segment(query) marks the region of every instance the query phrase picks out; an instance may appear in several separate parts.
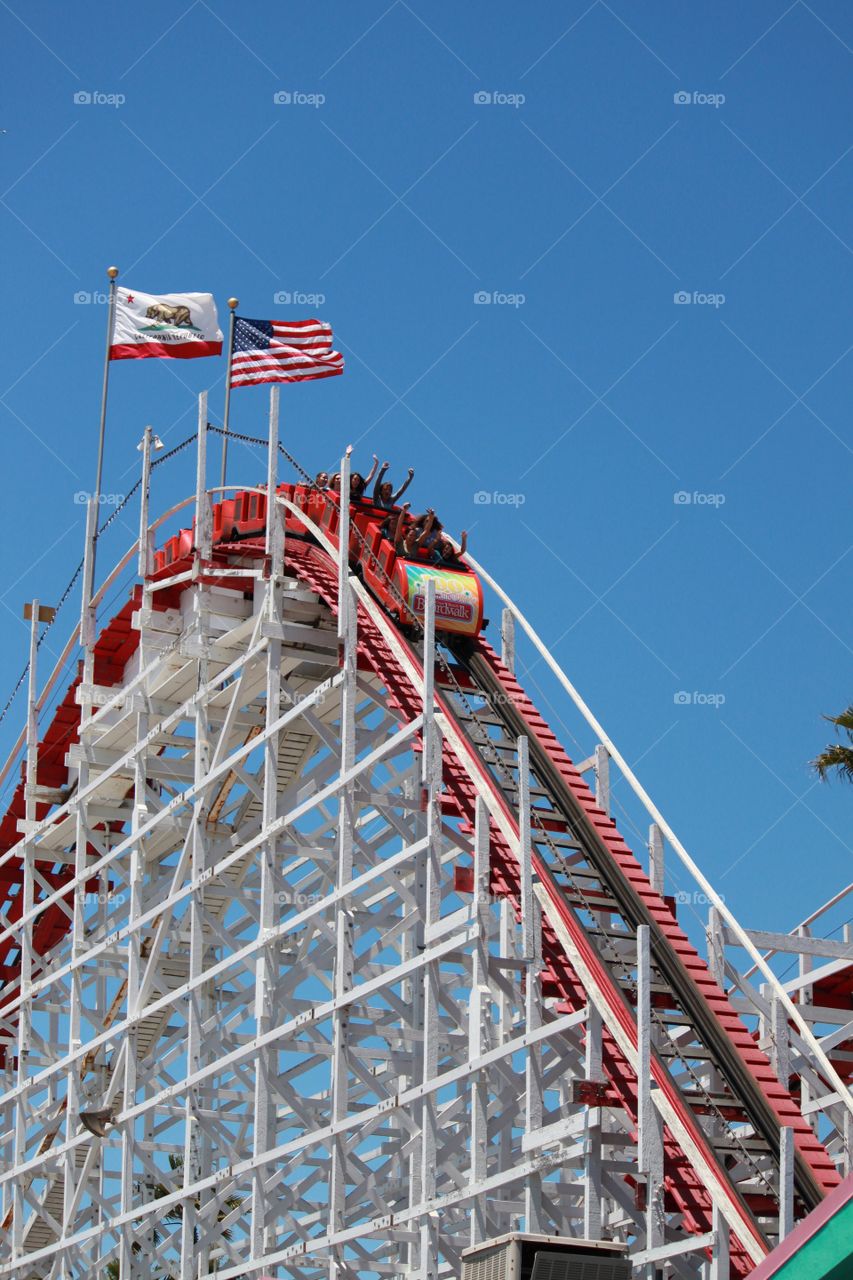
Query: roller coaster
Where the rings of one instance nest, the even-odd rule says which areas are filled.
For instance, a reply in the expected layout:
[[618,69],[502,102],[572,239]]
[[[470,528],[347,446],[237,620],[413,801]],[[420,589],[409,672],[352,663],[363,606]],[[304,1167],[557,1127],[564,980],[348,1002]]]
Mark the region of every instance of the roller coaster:
[[[77,1277],[263,1277],[497,1276],[501,1241],[526,1241],[533,1276],[582,1274],[545,1268],[544,1258],[618,1256],[642,1280],[745,1277],[850,1174],[853,1142],[853,945],[819,935],[820,920],[853,894],[850,885],[792,934],[745,929],[707,880],[526,618],[472,556],[447,567],[397,555],[381,527],[388,513],[348,498],[349,457],[343,458],[340,494],[315,488],[304,473],[283,483],[275,397],[264,485],[218,490],[207,486],[208,423],[204,397],[199,416],[195,497],[150,520],[151,432],[144,439],[139,538],[96,592],[93,585],[94,510],[90,508],[81,622],[40,693],[36,676],[39,604],[34,601],[27,721],[0,777],[14,787],[0,826],[0,1049],[3,1070],[0,1275],[25,1280]],[[575,762],[516,677],[524,650],[542,662],[563,694],[585,754]],[[487,641],[486,599],[500,612],[500,652]],[[106,604],[130,572],[137,578],[115,613]],[[612,817],[620,788],[631,848]],[[700,927],[685,904],[700,897],[709,910]],[[167,537],[163,532],[191,508],[192,521]],[[795,961],[796,977],[780,976],[779,957]]]

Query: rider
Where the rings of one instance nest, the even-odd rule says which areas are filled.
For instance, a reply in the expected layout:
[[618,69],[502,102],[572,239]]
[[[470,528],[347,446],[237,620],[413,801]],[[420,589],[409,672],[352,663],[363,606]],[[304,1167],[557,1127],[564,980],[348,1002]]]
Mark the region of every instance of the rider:
[[365,492],[367,488],[373,480],[379,465],[379,461],[377,455],[373,453],[373,465],[367,477],[363,477],[359,472],[351,472],[350,483],[350,495],[352,499],[358,500],[362,500]]
[[392,484],[384,480],[385,475],[390,465],[389,461],[384,461],[379,471],[376,480],[373,497],[373,505],[389,512],[393,509],[403,494],[411,483],[414,476],[414,469],[409,467],[407,478],[395,493]]

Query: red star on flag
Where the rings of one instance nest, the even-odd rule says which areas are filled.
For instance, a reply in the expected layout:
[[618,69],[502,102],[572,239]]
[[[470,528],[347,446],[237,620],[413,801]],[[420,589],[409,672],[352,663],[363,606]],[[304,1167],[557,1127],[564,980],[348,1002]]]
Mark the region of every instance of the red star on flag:
[[133,295],[129,293],[127,295],[126,301],[129,303],[133,303],[135,300],[134,295]]

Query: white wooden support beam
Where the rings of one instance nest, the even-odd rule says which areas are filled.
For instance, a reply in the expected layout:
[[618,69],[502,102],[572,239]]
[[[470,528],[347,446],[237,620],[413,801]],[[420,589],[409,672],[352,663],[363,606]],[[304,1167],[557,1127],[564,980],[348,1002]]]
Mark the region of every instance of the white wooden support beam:
[[[341,775],[346,775],[354,769],[356,760],[357,648],[357,608],[351,589],[347,551],[348,535],[341,540],[338,568],[338,640],[343,679],[341,687],[340,756]],[[349,1112],[349,1083],[351,1072],[349,1053],[350,1008],[343,1003],[333,1016],[331,1079],[331,1111],[333,1124],[342,1124]],[[348,896],[340,896],[335,912],[334,996],[341,1001],[352,988],[354,974],[354,927],[352,902]],[[340,792],[338,802],[337,884],[341,889],[352,881],[354,872],[354,847],[356,823],[355,784],[351,781]],[[342,1231],[346,1224],[346,1191],[348,1179],[347,1131],[342,1128],[332,1143],[329,1182],[329,1213],[331,1231]],[[349,527],[349,456],[348,452],[341,463],[341,504],[347,511],[341,519],[341,530]],[[348,1272],[343,1251],[332,1249],[329,1256],[329,1278],[334,1280]]]
[[[585,1111],[584,1156],[584,1238],[597,1239],[602,1235],[603,1219],[602,1161],[602,1108],[588,1106]],[[585,1033],[585,1078],[590,1081],[603,1082],[602,1051],[602,1020],[597,1007],[590,1001],[588,1005]]]
[[435,719],[435,673],[436,651],[435,628],[435,579],[431,576],[426,579],[424,596],[423,645],[423,731],[422,776],[425,787],[434,781],[434,761],[430,758],[434,752],[437,740],[437,729]]
[[[22,893],[23,925],[20,936],[20,988],[24,1000],[19,1013],[17,1031],[17,1078],[19,1086],[24,1086],[30,1073],[29,1061],[32,1033],[32,1006],[30,998],[34,957],[32,912],[34,900],[34,848],[28,839],[23,846],[21,858],[23,875]],[[35,788],[37,781],[38,747],[37,677],[39,602],[34,598],[30,607],[30,633],[27,702],[25,794],[25,812],[28,823],[34,821],[36,810]],[[28,1124],[28,1100],[22,1087],[15,1104],[15,1126],[14,1157],[16,1164],[25,1158]],[[27,1209],[23,1185],[13,1185],[13,1212],[12,1249],[15,1256],[22,1254],[24,1247],[23,1230]]]
[[664,844],[663,832],[657,823],[651,822],[649,829],[648,849],[649,853],[649,876],[652,887],[659,895],[663,896],[665,891],[665,877]]
[[708,913],[707,938],[708,963],[711,974],[720,987],[725,988],[725,923],[723,917],[716,907],[711,906]]
[[[800,951],[798,961],[799,982],[797,999],[800,1006],[813,1004],[813,987],[810,977],[815,967],[813,957],[809,952]],[[802,1110],[816,1135],[818,1131],[819,1117],[816,1113],[810,1114],[810,1108],[815,1092],[809,1079],[802,1075],[800,1079],[801,1091],[800,1102]],[[797,930],[798,936],[804,939],[810,938],[812,932],[809,926],[801,925]]]
[[[143,590],[148,594],[146,581],[153,568],[153,537],[149,529],[150,491],[151,459],[153,440],[153,431],[150,425],[145,427],[142,443],[142,464],[137,569],[138,574],[143,583]],[[143,599],[143,608],[150,607],[148,600]]]
[[534,894],[534,882],[532,864],[531,821],[529,785],[529,743],[527,737],[523,735],[516,740],[516,759],[518,775],[518,814],[520,878],[520,901],[522,932],[522,955],[526,965],[532,962],[535,948],[533,900]]
[[795,1136],[794,1129],[784,1125],[780,1130],[779,1174],[780,1191],[779,1236],[780,1241],[785,1239],[794,1228],[794,1186],[795,1164]]
[[[265,539],[265,548],[269,561],[270,579],[275,584],[279,584],[284,568],[285,516],[284,510],[277,501],[280,409],[280,384],[272,383],[270,389],[267,476],[267,515]],[[267,597],[270,610],[276,611],[277,593],[273,590]]]
[[[207,822],[209,806],[209,793],[203,784],[210,770],[211,751],[206,699],[196,701],[194,720],[193,761],[193,780],[196,790],[193,804],[189,837],[191,876],[198,886],[189,900],[189,946],[188,969],[189,980],[198,984],[205,964],[205,890],[203,877],[208,865]],[[197,1085],[186,1089],[184,1108],[184,1148],[183,1183],[185,1188],[191,1187],[198,1177],[197,1169],[201,1103],[201,1091]],[[201,1069],[206,1053],[203,1036],[203,991],[196,985],[187,1005],[187,1072],[192,1075]],[[207,422],[206,392],[199,396],[199,425],[196,516],[198,522],[196,535],[197,553],[204,557],[204,511],[210,507],[205,485]],[[181,1236],[180,1280],[193,1280],[196,1270],[196,1237],[199,1215],[194,1198],[187,1198],[183,1204]],[[199,684],[206,686],[209,680],[209,661],[203,652],[197,660]],[[195,624],[204,632],[206,621],[206,613],[198,608]]]
[[[521,867],[522,946],[526,969],[524,977],[525,1003],[525,1024],[528,1035],[539,1029],[542,1019],[541,976],[542,961],[541,948],[541,908],[534,890],[534,876],[532,860],[529,741],[523,734],[517,741],[519,856]],[[525,1063],[525,1132],[527,1137],[543,1127],[543,1109],[542,1048],[540,1042],[528,1046]],[[541,1173],[536,1172],[529,1177],[525,1189],[525,1231],[536,1234],[544,1232]]]
[[774,993],[770,993],[770,1027],[771,1061],[779,1081],[788,1089],[790,1075],[790,1046],[788,1017],[783,1005]]
[[713,1209],[713,1216],[712,1220],[714,1239],[710,1264],[709,1280],[730,1280],[730,1253],[729,1244],[730,1232],[728,1223],[716,1204]]
[[[80,1130],[79,1114],[88,1104],[81,1083],[79,1066],[73,1056],[80,1050],[90,966],[87,962],[86,888],[89,857],[90,821],[85,804],[78,804],[74,818],[74,873],[70,941],[71,971],[69,985],[67,1032],[67,1047],[69,1062],[65,1075],[66,1103],[64,1121],[66,1148],[62,1161],[63,1196],[63,1224],[67,1227],[72,1221],[78,1197],[78,1185],[82,1179],[72,1142]],[[79,736],[81,745],[86,742],[94,710],[91,695],[94,682],[94,650],[96,611],[93,603],[95,551],[98,513],[94,500],[89,498],[82,590],[80,641],[84,654]],[[84,757],[77,766],[77,794],[86,794],[90,778],[90,766]]]
[[[490,1049],[488,1022],[492,1000],[488,972],[489,951],[490,907],[489,814],[483,799],[478,796],[476,804],[474,842],[474,878],[475,912],[478,924],[477,938],[472,955],[471,996],[469,1010],[469,1055],[474,1062]],[[472,1185],[481,1184],[487,1176],[489,1083],[487,1072],[481,1069],[471,1077],[471,1121],[469,1178]],[[477,1195],[472,1202],[470,1224],[470,1245],[479,1244],[487,1238],[488,1228],[485,1197]]]
[[[135,1017],[139,1007],[139,992],[142,973],[142,935],[135,926],[143,910],[143,886],[145,875],[145,862],[143,844],[138,838],[131,849],[130,859],[128,924],[132,927],[127,940],[127,979],[126,1008],[129,1017]],[[134,1169],[137,1156],[135,1125],[124,1125],[121,1132],[121,1159],[122,1169],[121,1212],[128,1215],[134,1203]],[[135,834],[148,816],[147,752],[140,752],[135,759],[131,829]],[[138,1073],[137,1050],[139,1037],[137,1024],[128,1028],[123,1065],[124,1077],[123,1108],[133,1107],[136,1103]],[[133,1246],[132,1223],[128,1221],[121,1233],[119,1257],[120,1274],[131,1280],[142,1280],[143,1270]],[[149,717],[144,710],[136,712],[136,740],[142,742],[149,732]],[[150,428],[146,427],[146,436],[150,462]]]
[[[270,935],[280,916],[275,903],[279,874],[275,837],[264,840],[260,847],[261,869],[255,977],[254,1021],[258,1038],[265,1036],[276,1023],[276,992],[279,965],[277,944]],[[267,479],[266,534],[265,547],[270,569],[265,585],[255,639],[263,617],[273,624],[270,631],[281,633],[283,600],[281,585],[284,543],[284,512],[276,502],[279,418],[279,385],[271,384],[270,393]],[[278,772],[281,736],[282,664],[282,641],[273,633],[267,639],[265,658],[265,686],[261,817],[264,832],[270,829],[278,813]],[[253,1156],[258,1161],[275,1143],[275,1090],[277,1054],[272,1046],[259,1051],[255,1076],[253,1138]],[[271,1242],[271,1206],[262,1167],[253,1170],[251,1206],[251,1256],[262,1256]],[[241,700],[236,691],[218,742],[215,760],[228,749],[223,737]],[[241,671],[240,688],[249,678],[245,666]]]
[[[94,590],[95,544],[97,530],[98,510],[94,498],[90,496],[87,507],[84,559],[82,577],[80,635],[80,645],[84,652],[84,683],[91,685],[93,681],[92,673],[93,649],[95,634],[95,608],[93,604]],[[87,710],[84,706],[81,711],[81,718],[87,714]]]
[[[37,685],[38,645],[38,631],[41,610],[37,599],[33,599],[29,607],[30,632],[29,647],[26,744],[26,781],[25,814],[26,819],[30,824],[35,820],[38,753],[38,708]],[[29,864],[32,871],[31,853],[30,849]]]
[[[509,961],[517,961],[517,939],[513,909],[507,897],[501,897],[499,907],[499,957]],[[513,1039],[513,1024],[514,1010],[512,998],[502,985],[498,991],[498,1034],[499,1042],[502,1046]],[[501,1126],[499,1139],[500,1167],[507,1167],[512,1161],[513,1135],[506,1126]],[[498,1233],[503,1233],[511,1229],[514,1225],[508,1210],[500,1213],[499,1217],[495,1224]]]
[[515,619],[511,609],[506,607],[502,610],[501,625],[501,658],[504,665],[511,673],[515,675],[516,653]]
[[[787,934],[766,930],[747,929],[746,933],[754,945],[762,950],[812,956],[824,959],[841,959],[853,961],[853,946],[848,938],[844,941],[818,937],[812,937],[803,933]],[[731,944],[738,945],[733,931],[726,928],[726,941]]]
[[[430,577],[426,581],[423,626],[423,716],[422,791],[425,805],[427,846],[422,918],[427,935],[439,919],[441,870],[440,853],[441,816],[439,799],[441,787],[441,742],[435,719],[434,671],[435,667],[435,579]],[[435,961],[423,966],[423,1036],[422,1083],[426,1088],[438,1073],[440,974]],[[435,1196],[437,1183],[436,1159],[438,1146],[438,1100],[432,1091],[424,1099],[421,1110],[420,1163],[420,1186],[422,1199],[427,1202]],[[437,1280],[439,1263],[439,1226],[437,1214],[423,1215],[420,1227],[418,1280]]]
[[714,1243],[714,1231],[682,1240],[678,1240],[666,1245],[659,1245],[652,1249],[646,1249],[631,1255],[631,1262],[635,1268],[641,1266],[652,1269],[652,1274],[661,1274],[657,1270],[659,1264],[663,1264],[669,1259],[679,1257],[692,1252],[712,1248]]
[[[429,790],[431,745],[435,734],[434,700],[434,583],[427,581],[425,597],[422,687],[422,708],[421,757],[416,769],[418,809],[416,833],[423,846],[415,859],[413,880],[414,912],[413,926],[407,939],[407,948],[415,959],[424,954],[427,946],[427,928],[430,921],[430,898],[432,883],[429,847],[432,831],[432,808]],[[428,996],[429,979],[423,970],[409,986],[411,1002],[411,1023],[414,1039],[411,1055],[411,1077],[413,1084],[421,1085],[430,1077],[430,1057],[432,1046],[427,1047],[428,1025],[432,1012]],[[420,1132],[412,1143],[409,1161],[409,1198],[411,1203],[420,1203],[427,1197],[424,1187],[432,1185],[435,1170],[428,1167],[428,1154],[433,1138],[425,1132],[435,1111],[429,1111],[425,1097],[419,1105]],[[425,1221],[406,1244],[407,1273],[424,1279],[428,1275],[435,1234],[429,1221]]]
[[195,518],[195,538],[196,560],[209,561],[212,553],[212,510],[207,488],[206,472],[207,465],[208,409],[206,390],[199,393],[198,406],[198,426]]
[[599,808],[606,814],[610,814],[610,756],[606,746],[600,743],[596,745],[594,754],[595,762],[596,800]]
[[348,621],[348,611],[343,602],[350,598],[345,588],[349,577],[350,505],[351,447],[348,447],[341,461],[339,506],[338,549],[337,561],[338,577],[338,633],[339,645],[344,645]]
[[[663,1178],[663,1134],[659,1115],[652,1099],[652,1072],[651,1068],[652,1048],[651,989],[651,937],[649,925],[640,925],[637,930],[637,1014],[638,1036],[638,1166],[646,1178],[646,1250],[654,1250],[664,1243]],[[654,1265],[650,1263],[646,1265],[646,1280],[654,1280]]]

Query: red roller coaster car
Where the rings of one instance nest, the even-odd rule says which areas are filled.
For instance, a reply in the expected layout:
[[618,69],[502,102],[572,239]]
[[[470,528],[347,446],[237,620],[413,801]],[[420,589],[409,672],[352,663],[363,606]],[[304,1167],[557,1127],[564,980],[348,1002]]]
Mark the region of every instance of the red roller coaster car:
[[[365,501],[351,503],[350,563],[376,598],[401,626],[411,626],[424,612],[425,585],[428,579],[435,581],[436,627],[443,632],[473,638],[483,629],[483,593],[480,578],[461,560],[448,567],[433,565],[425,559],[408,559],[396,555],[392,542],[381,533],[388,512]],[[255,490],[241,492],[213,507],[213,539],[215,548],[235,542],[255,540],[264,537],[267,511],[266,492]],[[278,486],[276,493],[298,509],[338,547],[340,514],[336,495],[303,484]],[[193,529],[187,529],[169,539],[157,554],[155,571],[157,575],[190,554],[193,546]],[[285,525],[288,536],[312,538],[311,528],[292,511],[286,508]]]

